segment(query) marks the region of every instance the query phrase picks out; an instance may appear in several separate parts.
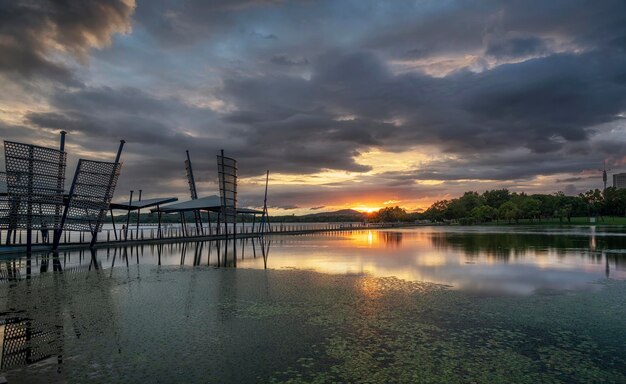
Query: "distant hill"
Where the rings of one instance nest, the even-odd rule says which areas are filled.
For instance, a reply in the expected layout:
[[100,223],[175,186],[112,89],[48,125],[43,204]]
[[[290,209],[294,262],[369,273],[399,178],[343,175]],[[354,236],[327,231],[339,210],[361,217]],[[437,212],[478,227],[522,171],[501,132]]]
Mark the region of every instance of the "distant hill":
[[343,210],[339,210],[331,212],[323,212],[304,215],[302,216],[305,217],[311,217],[332,216],[347,216],[364,217],[367,215],[362,212],[357,211],[352,209],[341,209]]
[[321,212],[298,216],[293,215],[283,216],[271,216],[270,218],[272,222],[358,222],[366,220],[367,214],[351,209],[343,209],[338,211],[328,212]]

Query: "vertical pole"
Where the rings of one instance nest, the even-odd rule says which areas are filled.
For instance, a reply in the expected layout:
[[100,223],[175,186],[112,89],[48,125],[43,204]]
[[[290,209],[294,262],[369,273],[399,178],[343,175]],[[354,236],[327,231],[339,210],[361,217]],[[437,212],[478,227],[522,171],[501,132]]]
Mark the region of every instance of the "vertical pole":
[[55,238],[53,242],[53,251],[58,250],[59,243],[63,232],[64,227],[67,217],[70,203],[74,192],[75,186],[79,172],[81,166],[82,160],[79,160],[73,179],[70,189],[68,199],[65,204],[64,209],[59,227],[59,230],[55,234]]
[[31,260],[30,260],[32,249],[32,227],[33,223],[32,214],[33,187],[34,159],[33,147],[31,146],[29,150],[28,177],[28,181],[27,190],[28,194],[27,201],[27,234],[26,232],[27,240],[27,278],[30,278],[30,266]]
[[125,140],[121,139],[120,142],[116,156],[115,161],[115,163],[119,163],[121,156],[122,151],[125,143]]
[[161,205],[157,204],[158,218],[158,225],[157,236],[160,240],[161,236],[161,214],[162,214],[160,210],[160,206]]
[[[138,208],[137,213],[136,233],[136,238],[139,239],[139,230],[140,212],[141,208]],[[141,202],[142,196],[142,189],[140,189],[139,192],[139,200],[137,201]]]
[[221,166],[219,171],[220,171],[222,175],[221,180],[221,200],[221,204],[220,215],[222,215],[224,222],[226,240],[228,237],[228,229],[226,217],[225,213],[226,199],[225,179],[224,162],[224,151],[222,148],[220,152],[221,159],[220,164]]
[[[101,223],[96,223],[97,225],[91,233],[92,237],[90,244],[90,248],[93,248],[97,240],[99,228]],[[126,140],[121,139],[119,144],[117,154],[116,152],[115,164],[116,168],[119,163],[121,156],[122,151]],[[115,174],[115,170],[111,176],[107,190],[106,194],[107,198],[110,191],[112,182]],[[127,229],[128,231],[128,224]],[[132,200],[132,195],[131,198]]]
[[[61,202],[64,202],[64,186],[61,180],[61,176],[66,164],[63,161],[65,144],[65,139],[67,132],[62,130],[60,133],[60,143],[59,148],[60,152],[60,156],[59,163],[63,162],[63,163],[59,169],[58,182],[57,187],[58,191],[61,195]],[[59,227],[55,226],[52,232],[54,237],[56,237],[56,233],[62,231],[62,227],[58,226]],[[55,208],[55,221],[59,217],[61,208],[57,205]]]
[[118,237],[116,229],[114,215],[113,216],[113,211],[114,210],[110,209],[111,218],[113,227],[114,234],[115,236],[115,240],[118,240]]
[[267,222],[268,228],[270,233],[271,231],[271,226],[269,221],[269,217],[267,209],[267,196],[268,190],[269,174],[269,170],[267,170],[266,173],[266,180],[264,197],[264,201],[262,217],[260,225],[260,230],[262,235],[263,233],[264,235],[266,222]]
[[129,206],[128,209],[127,214],[127,218],[124,236],[125,240],[127,240],[128,236],[128,234],[130,219],[131,208],[134,190],[130,190]]
[[[197,192],[194,175],[193,174],[192,163],[190,159],[189,151],[187,149],[186,151],[187,163],[188,179],[190,190],[191,199],[193,200],[197,199]],[[199,225],[201,226],[201,219],[199,210],[193,210],[195,224],[197,230]]]

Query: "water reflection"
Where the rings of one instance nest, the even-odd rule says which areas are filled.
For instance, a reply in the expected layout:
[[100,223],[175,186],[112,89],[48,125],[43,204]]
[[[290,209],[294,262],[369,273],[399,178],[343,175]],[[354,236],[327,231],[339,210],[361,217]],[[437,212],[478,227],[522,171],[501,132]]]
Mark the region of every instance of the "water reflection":
[[[366,274],[381,277],[393,276],[407,280],[434,282],[449,285],[456,289],[487,293],[503,293],[526,294],[544,290],[593,289],[595,285],[589,284],[603,278],[626,279],[626,234],[623,229],[584,227],[566,229],[558,228],[489,228],[423,227],[414,229],[353,231],[316,234],[199,242],[156,244],[101,249],[96,252],[83,251],[63,252],[57,255],[33,255],[32,260],[20,259],[4,261],[0,265],[0,281],[16,281],[35,273],[61,272],[71,268],[85,266],[88,270],[111,269],[137,264],[160,265],[203,266],[237,268],[309,269],[325,273],[344,274]],[[273,259],[267,262],[271,247]]]
[[[177,335],[176,340],[193,340],[197,327],[206,327],[207,320],[217,328],[231,329],[233,320],[252,326],[233,309],[233,296],[245,303],[254,302],[255,295],[264,295],[271,303],[283,288],[264,275],[251,282],[249,269],[310,269],[325,273],[387,277],[392,276],[407,280],[435,282],[480,295],[551,293],[555,291],[596,289],[599,285],[593,283],[605,278],[626,279],[626,237],[623,230],[590,227],[564,231],[559,229],[427,228],[364,231],[197,242],[140,245],[136,246],[40,254],[0,262],[0,280],[3,290],[0,299],[0,370],[14,372],[22,367],[36,371],[38,376],[32,382],[49,381],[45,374],[57,374],[56,378],[63,382],[64,365],[79,358],[91,361],[80,340],[88,336],[112,360],[111,351],[117,351],[122,361],[139,353],[133,349],[145,337],[157,348],[165,347],[155,340],[163,336],[163,328]],[[358,281],[359,293],[370,300],[381,297],[384,281],[365,278]],[[169,313],[168,326],[145,320],[152,315],[139,310],[153,307]],[[369,300],[355,303],[360,315],[376,317],[381,310]],[[236,273],[200,274],[213,268],[245,269]],[[274,311],[274,307],[253,308],[248,310],[265,315]],[[273,328],[268,326],[266,343],[276,339]],[[191,272],[184,278],[172,277],[179,270]],[[216,333],[206,334],[202,345],[207,345]],[[163,307],[162,292],[168,292],[167,306]],[[241,340],[257,334],[256,327]],[[158,268],[161,266],[183,266],[187,268]]]

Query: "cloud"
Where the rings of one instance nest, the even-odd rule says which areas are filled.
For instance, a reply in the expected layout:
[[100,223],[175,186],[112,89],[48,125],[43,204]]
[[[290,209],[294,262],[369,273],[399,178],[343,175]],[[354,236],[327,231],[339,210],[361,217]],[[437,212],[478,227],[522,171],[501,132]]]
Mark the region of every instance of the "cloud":
[[[438,145],[446,152],[455,153],[494,152],[523,147],[534,153],[558,152],[566,143],[583,142],[595,134],[594,126],[618,120],[618,114],[626,108],[626,83],[619,80],[626,75],[626,55],[608,56],[602,53],[559,54],[495,68],[481,73],[464,72],[438,79],[418,74],[393,75],[377,56],[366,52],[325,55],[316,62],[310,80],[284,76],[268,76],[232,78],[225,82],[223,96],[227,102],[240,108],[225,118],[242,125],[254,144],[280,143],[284,147],[306,143],[334,146],[341,144],[350,144],[341,151],[347,158],[359,150],[371,146],[393,150],[421,144]],[[338,166],[351,164],[346,157],[335,169],[356,170],[352,167]]]
[[288,66],[300,66],[309,64],[309,61],[305,58],[292,58],[286,55],[282,54],[278,54],[270,57],[270,62],[277,65]]
[[534,36],[523,36],[519,37],[514,37],[502,40],[490,42],[486,49],[486,55],[498,58],[520,58],[541,56],[547,54],[549,51],[548,45],[544,39]]
[[[258,9],[270,6],[281,1],[261,0],[239,0],[217,1],[191,0],[182,1],[162,0],[151,0],[139,5],[135,18],[139,24],[157,38],[159,42],[166,46],[184,46],[194,44],[204,39],[227,31],[234,32],[240,27],[239,21],[241,16]],[[264,33],[254,30],[249,30],[248,34],[256,39],[260,38],[264,39],[275,40],[276,36],[272,33]]]
[[[185,191],[184,150],[190,149],[202,190],[214,193],[215,155],[222,148],[239,160],[242,178],[265,173],[301,174],[302,188],[282,185],[272,192],[284,206],[312,207],[331,206],[330,201],[367,200],[369,195],[406,202],[487,185],[552,188],[554,180],[571,180],[579,190],[594,180],[573,180],[585,169],[597,169],[603,160],[622,165],[626,148],[626,48],[626,2],[609,0],[597,3],[574,0],[531,3],[515,1],[489,2],[351,2],[142,0],[136,8],[131,1],[83,1],[66,7],[44,0],[37,2],[20,1],[3,3],[0,14],[0,77],[24,88],[17,98],[12,89],[0,98],[0,132],[7,137],[52,141],[59,129],[69,130],[68,144],[76,156],[109,157],[121,137],[127,140],[121,189],[149,185],[165,192]],[[414,151],[416,160],[402,165],[394,156],[365,164],[361,155],[372,150],[390,154]],[[329,170],[350,177],[311,187],[308,177]],[[261,187],[241,196],[251,204],[257,204]]]
[[24,78],[38,76],[58,82],[77,85],[70,68],[58,55],[69,55],[82,61],[87,60],[88,52],[91,48],[101,48],[111,43],[111,36],[116,33],[125,33],[130,31],[130,17],[134,9],[134,0],[89,0],[69,3],[45,0],[33,2],[22,0],[3,2],[0,14],[0,73],[16,74]]

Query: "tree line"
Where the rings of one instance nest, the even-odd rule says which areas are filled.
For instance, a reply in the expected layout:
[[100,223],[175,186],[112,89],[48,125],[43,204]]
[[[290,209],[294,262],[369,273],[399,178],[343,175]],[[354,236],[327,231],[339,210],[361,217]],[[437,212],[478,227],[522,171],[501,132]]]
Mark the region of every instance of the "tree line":
[[435,222],[455,221],[461,224],[468,224],[492,222],[500,222],[517,223],[521,220],[537,221],[557,219],[561,222],[571,222],[572,217],[622,216],[626,215],[626,189],[619,189],[610,186],[603,191],[597,189],[588,191],[575,196],[569,196],[561,192],[550,194],[531,194],[511,192],[506,189],[488,190],[481,194],[474,191],[465,192],[461,197],[453,199],[437,201],[423,212],[408,213],[402,207],[386,207],[371,215],[369,220],[373,222],[385,222],[427,220]]

